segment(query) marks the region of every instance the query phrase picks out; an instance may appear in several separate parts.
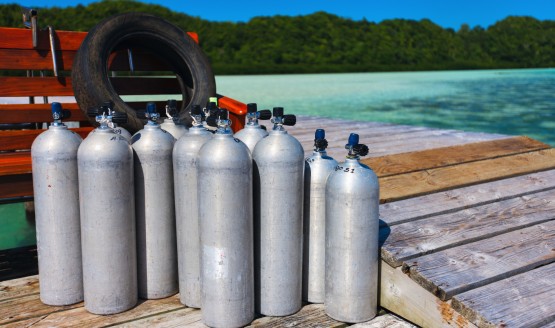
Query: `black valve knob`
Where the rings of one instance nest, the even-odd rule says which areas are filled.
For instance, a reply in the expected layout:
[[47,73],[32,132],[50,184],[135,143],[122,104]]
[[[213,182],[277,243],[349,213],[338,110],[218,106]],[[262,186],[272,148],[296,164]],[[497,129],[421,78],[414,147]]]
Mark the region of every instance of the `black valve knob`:
[[206,123],[207,125],[213,127],[217,127],[217,118],[214,116],[209,116],[208,118],[207,116]]
[[272,115],[272,112],[270,110],[266,109],[258,111],[258,119],[261,120],[267,120],[271,119]]
[[197,116],[202,115],[202,110],[200,106],[201,105],[193,105],[191,108],[191,115],[193,116]]
[[253,113],[257,112],[257,104],[255,103],[248,103],[247,106],[247,113]]
[[[296,123],[296,116],[294,115],[284,115],[283,118],[283,125],[292,126],[294,126]],[[275,117],[275,114],[274,115]]]
[[273,110],[273,116],[276,117],[282,117],[284,112],[284,111],[283,107],[274,107]]
[[358,144],[353,146],[353,151],[356,155],[361,156],[365,156],[369,153],[369,149],[367,145],[362,144]]
[[126,113],[120,112],[114,112],[112,115],[112,122],[118,124],[123,124],[127,123],[128,119],[128,117]]

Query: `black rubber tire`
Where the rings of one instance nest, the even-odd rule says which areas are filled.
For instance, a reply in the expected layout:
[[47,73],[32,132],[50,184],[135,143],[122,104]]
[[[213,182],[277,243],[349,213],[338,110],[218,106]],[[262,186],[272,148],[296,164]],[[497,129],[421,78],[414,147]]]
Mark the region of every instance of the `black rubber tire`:
[[128,113],[128,123],[123,125],[127,129],[133,133],[143,128],[144,122],[136,117],[135,110],[125,103],[120,97],[112,85],[107,67],[109,55],[116,49],[123,47],[136,47],[151,50],[168,63],[176,75],[181,87],[183,98],[182,105],[178,115],[188,125],[191,121],[189,111],[191,106],[195,104],[203,105],[207,103],[208,98],[216,95],[216,85],[214,75],[208,59],[199,46],[182,30],[164,19],[144,13],[125,13],[110,17],[101,22],[90,31],[77,52],[72,69],[72,80],[75,97],[78,104],[85,114],[88,108],[97,107],[107,100],[113,100],[116,110]]

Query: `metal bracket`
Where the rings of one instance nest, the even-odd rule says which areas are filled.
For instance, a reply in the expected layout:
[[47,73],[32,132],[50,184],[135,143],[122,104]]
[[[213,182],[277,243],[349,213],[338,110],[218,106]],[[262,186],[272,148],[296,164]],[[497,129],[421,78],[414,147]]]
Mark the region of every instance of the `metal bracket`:
[[[32,38],[33,48],[37,48],[38,44],[38,11],[34,9],[25,7],[21,7],[22,14],[23,18],[23,23],[26,28],[30,28],[32,31]],[[53,67],[54,76],[58,77],[58,73],[57,58],[55,46],[55,32],[53,26],[47,26],[47,28],[49,35],[50,50],[52,55]]]

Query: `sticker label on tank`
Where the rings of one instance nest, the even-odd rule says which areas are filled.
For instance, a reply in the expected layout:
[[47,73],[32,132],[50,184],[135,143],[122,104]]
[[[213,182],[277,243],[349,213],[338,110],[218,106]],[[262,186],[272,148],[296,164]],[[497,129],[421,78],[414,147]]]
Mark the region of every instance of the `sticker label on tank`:
[[353,173],[355,172],[355,168],[352,168],[340,166],[338,166],[340,165],[336,166],[335,171],[342,171],[346,173]]

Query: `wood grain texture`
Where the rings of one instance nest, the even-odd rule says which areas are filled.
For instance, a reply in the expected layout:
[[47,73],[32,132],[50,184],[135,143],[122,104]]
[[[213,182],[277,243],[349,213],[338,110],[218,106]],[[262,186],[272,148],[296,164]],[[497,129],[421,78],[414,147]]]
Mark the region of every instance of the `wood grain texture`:
[[[0,131],[0,151],[9,150],[22,150],[31,149],[32,144],[34,140],[40,133],[44,132],[44,130],[8,130]],[[70,128],[70,130],[79,134],[83,139],[87,136],[89,132],[94,129],[91,127],[85,127],[83,128]]]
[[202,313],[200,310],[191,308],[182,308],[172,311],[168,311],[152,316],[148,316],[140,319],[117,324],[110,327],[162,327],[166,328],[195,327],[204,328],[208,327],[202,323]]
[[5,175],[22,174],[27,174],[32,172],[31,167],[31,157],[29,151],[21,151],[23,152],[1,153],[0,156],[0,163],[3,163],[0,166],[0,177]]
[[381,255],[383,260],[395,267],[399,266],[405,261],[427,254],[488,238],[504,233],[549,221],[555,218],[555,189],[527,195],[467,209],[452,213],[435,216],[413,222],[408,222],[390,227],[386,226],[380,229]]
[[549,170],[490,182],[431,194],[407,199],[380,205],[380,214],[381,224],[390,226],[410,221],[414,221],[436,215],[456,212],[467,208],[486,204],[528,194],[547,190],[555,188],[555,170]]
[[[183,308],[185,307],[179,302],[179,296],[173,296],[168,298],[156,300],[140,300],[137,306],[127,311],[121,313],[110,315],[97,315],[87,312],[83,306],[83,303],[68,307],[61,307],[55,311],[52,309],[48,313],[49,308],[55,308],[44,305],[38,300],[38,296],[30,296],[30,298],[37,298],[30,300],[21,297],[21,303],[23,307],[34,306],[36,311],[32,313],[25,312],[12,319],[14,325],[21,325],[25,322],[32,322],[33,327],[95,327],[121,324],[147,317],[174,310]],[[49,314],[46,316],[42,315]]]
[[[0,123],[15,123],[38,122],[52,122],[51,104],[0,104]],[[88,119],[80,109],[76,103],[62,103],[62,109],[71,111],[71,115],[68,119],[64,119],[64,121],[87,121]]]
[[[29,29],[1,27],[0,30],[0,48],[5,49],[34,49],[32,42],[32,31]],[[61,50],[77,51],[87,34],[86,32],[62,31],[60,30],[55,32],[55,41],[56,49]],[[48,30],[39,30],[37,36],[38,44],[36,49],[41,50],[50,50],[50,44]]]
[[522,273],[555,261],[555,220],[527,228],[500,235],[487,239],[461,246],[452,248],[436,253],[416,258],[403,264],[403,272],[409,272],[411,278],[444,301],[455,295]]
[[32,174],[16,174],[14,175],[8,175],[0,177],[0,199],[5,198],[13,198],[33,195],[33,191]]
[[453,297],[453,307],[463,314],[471,321],[480,327],[537,327],[555,322],[555,290],[554,286],[555,278],[555,263],[554,263],[482,287]]
[[16,279],[4,281],[0,281],[0,302],[1,302],[18,297],[20,297],[39,293],[39,284],[37,275]]
[[411,322],[422,327],[476,327],[466,319],[451,306],[451,301],[445,302],[440,300],[432,294],[420,286],[408,276],[402,272],[401,268],[393,268],[383,261],[381,261],[380,274],[380,304],[381,306]]
[[39,298],[38,294],[30,295],[0,301],[0,325],[9,323],[13,323],[18,321],[40,316],[43,315],[67,310],[82,307],[82,303],[65,306],[49,306],[42,303]]
[[388,313],[387,314],[381,315],[367,322],[352,325],[349,327],[356,328],[416,328],[418,327],[392,314]]
[[393,175],[453,165],[517,154],[538,150],[550,148],[550,146],[543,143],[527,137],[520,136],[510,138],[479,142],[449,147],[444,147],[421,151],[384,156],[360,160],[361,162],[369,166],[379,177],[385,177]]
[[546,149],[532,152],[461,164],[386,177],[380,179],[380,202],[389,202],[441,191],[511,177],[555,168],[555,149]]
[[305,306],[299,311],[292,315],[284,317],[264,317],[254,320],[249,327],[265,328],[292,327],[345,327],[349,325],[339,322],[329,317],[325,314],[324,305],[322,304],[310,304]]

